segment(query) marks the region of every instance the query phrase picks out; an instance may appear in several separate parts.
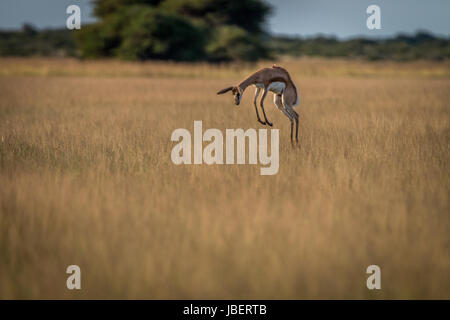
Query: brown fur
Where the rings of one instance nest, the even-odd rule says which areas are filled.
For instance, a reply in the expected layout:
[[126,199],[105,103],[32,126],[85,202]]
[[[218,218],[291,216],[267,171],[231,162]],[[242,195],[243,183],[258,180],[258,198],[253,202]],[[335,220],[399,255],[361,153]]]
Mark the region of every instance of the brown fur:
[[[260,90],[261,89],[256,90],[254,100],[255,110],[258,122],[262,124],[271,126],[273,125],[268,119],[264,107],[264,101],[267,95],[269,87],[273,82],[283,82],[285,87],[282,93],[276,93],[274,102],[277,106],[289,119],[291,123],[291,140],[293,143],[293,132],[294,120],[295,122],[295,140],[298,141],[298,129],[299,117],[292,107],[296,105],[298,95],[296,87],[289,74],[285,69],[274,64],[271,68],[264,68],[257,71],[249,76],[236,86],[226,88],[219,91],[218,94],[222,94],[231,90],[235,100],[235,104],[239,105],[243,93],[248,86],[261,84],[265,87],[260,102],[260,107],[263,113],[264,121],[260,118],[257,105],[257,100]],[[262,86],[256,86],[259,88]]]
[[297,99],[297,92],[295,88],[295,85],[286,69],[273,64],[272,68],[263,68],[257,71],[245,79],[237,86],[233,88],[233,93],[234,95],[236,90],[239,90],[241,94],[248,86],[253,84],[262,83],[266,88],[273,82],[281,82],[285,83],[286,87],[284,91],[284,103],[292,106],[296,103]]

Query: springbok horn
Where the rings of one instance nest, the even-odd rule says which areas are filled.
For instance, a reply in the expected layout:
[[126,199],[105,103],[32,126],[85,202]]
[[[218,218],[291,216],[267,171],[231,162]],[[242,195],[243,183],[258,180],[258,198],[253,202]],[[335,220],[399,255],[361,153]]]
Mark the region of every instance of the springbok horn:
[[229,86],[231,87],[228,87],[219,91],[220,92],[217,92],[218,95],[221,94],[225,93],[231,90],[232,90],[233,87]]

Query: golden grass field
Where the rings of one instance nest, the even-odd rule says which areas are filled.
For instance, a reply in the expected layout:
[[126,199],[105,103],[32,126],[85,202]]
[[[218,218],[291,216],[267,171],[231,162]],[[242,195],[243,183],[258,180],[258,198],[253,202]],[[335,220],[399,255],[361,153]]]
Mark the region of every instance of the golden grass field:
[[[217,96],[215,91],[235,83],[258,67],[273,64],[218,66],[150,62],[141,64],[112,61],[90,61],[7,58],[0,61],[0,299],[29,298],[258,299],[381,299],[450,298],[450,63],[424,62],[402,63],[311,59],[277,61],[289,70],[301,93],[300,118],[300,148],[289,144],[289,122],[273,104],[271,94],[266,101],[268,117],[280,131],[280,169],[276,176],[260,176],[259,165],[174,165],[169,157],[175,143],[170,141],[172,130],[186,128],[193,132],[193,120],[203,120],[203,128],[264,128],[257,122],[252,104],[253,90],[247,91],[240,106],[234,106],[231,95]],[[66,289],[66,266],[78,264],[82,271],[81,291]],[[368,290],[366,268],[373,263],[381,267],[382,290]]]

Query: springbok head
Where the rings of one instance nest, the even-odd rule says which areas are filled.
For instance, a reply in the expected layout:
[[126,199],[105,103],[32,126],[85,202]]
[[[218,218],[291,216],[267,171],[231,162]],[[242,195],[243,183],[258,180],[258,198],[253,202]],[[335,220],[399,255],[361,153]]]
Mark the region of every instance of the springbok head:
[[229,91],[231,91],[234,97],[235,103],[237,105],[239,105],[242,97],[242,91],[239,87],[235,86],[234,87],[230,86],[230,87],[225,88],[216,93],[219,94],[217,95],[223,94]]

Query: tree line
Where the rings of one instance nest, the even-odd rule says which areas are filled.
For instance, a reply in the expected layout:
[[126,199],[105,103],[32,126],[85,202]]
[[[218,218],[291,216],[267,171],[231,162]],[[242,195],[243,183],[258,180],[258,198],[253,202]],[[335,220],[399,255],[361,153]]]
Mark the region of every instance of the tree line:
[[207,61],[211,62],[252,61],[273,58],[279,55],[363,58],[374,60],[388,59],[397,60],[431,59],[440,60],[450,59],[450,39],[437,37],[422,31],[412,35],[400,35],[387,39],[375,40],[360,38],[344,40],[324,36],[309,38],[278,36],[270,35],[267,31],[267,18],[272,12],[272,8],[261,0],[94,0],[94,13],[98,19],[96,23],[82,26],[81,30],[37,30],[28,24],[18,31],[0,31],[0,56],[70,56],[84,58],[99,58],[108,57],[139,61],[152,59],[180,61]]

